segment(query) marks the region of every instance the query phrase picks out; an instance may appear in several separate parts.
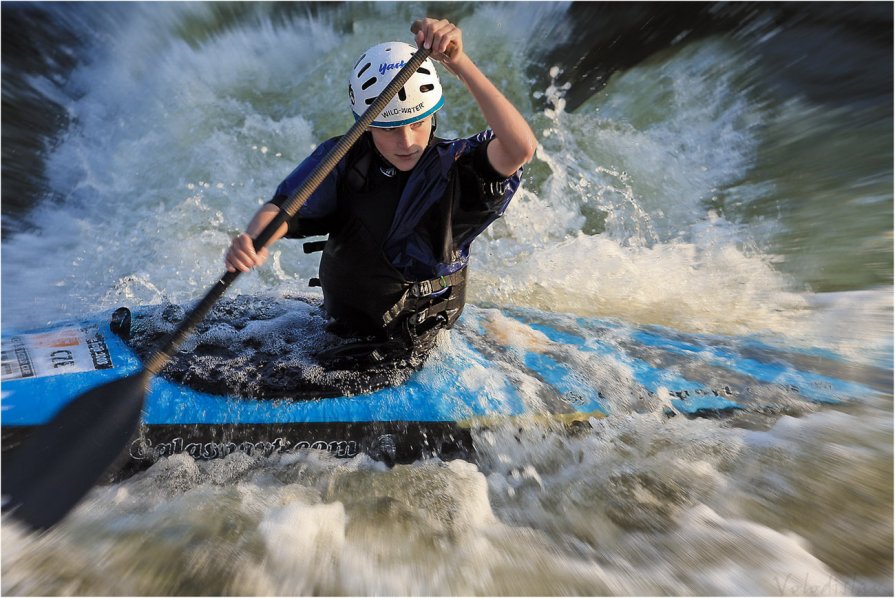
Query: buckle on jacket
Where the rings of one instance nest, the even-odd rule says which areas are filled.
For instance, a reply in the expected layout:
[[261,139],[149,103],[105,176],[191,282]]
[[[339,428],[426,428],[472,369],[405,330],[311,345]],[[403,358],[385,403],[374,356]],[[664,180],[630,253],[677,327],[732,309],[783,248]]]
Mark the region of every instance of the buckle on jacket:
[[412,294],[416,297],[421,297],[426,296],[432,293],[432,286],[430,280],[424,280],[426,281],[421,281],[413,285],[412,290]]
[[[425,297],[437,292],[443,290],[451,286],[446,276],[440,276],[438,279],[426,280],[415,283],[411,288],[411,294],[415,297]],[[438,288],[432,283],[437,283],[441,286]]]

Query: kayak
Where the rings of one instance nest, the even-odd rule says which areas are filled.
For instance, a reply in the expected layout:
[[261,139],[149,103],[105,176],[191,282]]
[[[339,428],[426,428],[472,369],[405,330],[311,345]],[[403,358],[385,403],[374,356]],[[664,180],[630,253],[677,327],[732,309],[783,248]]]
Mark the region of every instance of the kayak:
[[[469,305],[451,333],[441,332],[438,343],[424,364],[400,363],[358,370],[329,370],[315,359],[321,347],[333,344],[316,295],[287,297],[237,297],[220,301],[164,370],[154,378],[146,395],[141,428],[129,446],[124,471],[137,471],[170,454],[187,454],[198,460],[218,459],[239,451],[255,456],[323,449],[338,458],[365,455],[391,464],[425,458],[473,457],[476,430],[503,425],[586,429],[608,415],[653,411],[665,417],[730,417],[736,421],[793,413],[858,399],[876,391],[866,371],[857,371],[833,352],[774,347],[756,338],[682,333],[668,328],[521,308],[492,308]],[[2,447],[5,456],[68,403],[91,388],[136,372],[190,307],[171,304],[119,309],[44,329],[2,333]]]

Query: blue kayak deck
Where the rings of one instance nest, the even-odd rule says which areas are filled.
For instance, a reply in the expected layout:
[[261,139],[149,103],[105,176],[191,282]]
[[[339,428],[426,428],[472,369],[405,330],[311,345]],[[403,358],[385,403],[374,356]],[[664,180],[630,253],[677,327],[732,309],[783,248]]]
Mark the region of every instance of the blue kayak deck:
[[[550,313],[529,309],[468,308],[453,332],[443,337],[425,365],[401,384],[353,396],[258,399],[238,393],[207,393],[162,376],[153,380],[145,405],[143,430],[267,426],[277,430],[376,425],[378,432],[400,424],[402,429],[447,426],[452,430],[487,425],[510,418],[571,424],[633,410],[658,409],[667,415],[716,416],[740,412],[787,413],[858,399],[885,390],[892,376],[868,366],[853,366],[829,352],[799,351],[771,347],[755,338],[687,334],[654,326],[637,326],[613,320]],[[45,424],[64,404],[88,389],[141,369],[139,354],[110,329],[108,313],[48,330],[3,333],[2,425],[5,430]],[[289,355],[279,368],[313,368],[306,349],[321,341],[312,304],[305,299],[239,298],[222,302],[216,318],[197,333],[197,340],[182,353],[183,371],[194,377],[205,370],[221,377],[218,370],[231,362],[234,379],[252,367],[253,346]],[[166,328],[164,305],[135,309],[142,325]],[[230,318],[241,318],[239,326],[229,325]],[[242,347],[233,359],[233,347]]]

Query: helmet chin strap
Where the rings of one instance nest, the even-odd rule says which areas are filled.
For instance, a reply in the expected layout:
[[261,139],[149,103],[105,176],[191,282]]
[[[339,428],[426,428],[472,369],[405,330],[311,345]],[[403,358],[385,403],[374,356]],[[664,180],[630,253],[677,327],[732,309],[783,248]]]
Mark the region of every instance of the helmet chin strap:
[[437,115],[433,113],[432,118],[432,125],[429,138],[427,145],[431,145],[432,141],[433,141],[435,132],[437,127]]

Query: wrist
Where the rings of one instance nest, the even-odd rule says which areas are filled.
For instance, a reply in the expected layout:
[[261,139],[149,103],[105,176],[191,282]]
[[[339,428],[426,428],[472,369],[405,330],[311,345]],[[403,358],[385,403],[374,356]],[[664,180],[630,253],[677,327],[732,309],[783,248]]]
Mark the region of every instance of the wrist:
[[455,60],[452,60],[450,64],[443,64],[449,71],[460,79],[465,82],[469,75],[473,73],[475,69],[475,65],[474,64],[467,54],[464,53]]

